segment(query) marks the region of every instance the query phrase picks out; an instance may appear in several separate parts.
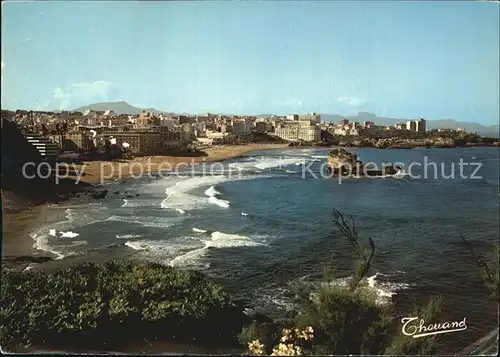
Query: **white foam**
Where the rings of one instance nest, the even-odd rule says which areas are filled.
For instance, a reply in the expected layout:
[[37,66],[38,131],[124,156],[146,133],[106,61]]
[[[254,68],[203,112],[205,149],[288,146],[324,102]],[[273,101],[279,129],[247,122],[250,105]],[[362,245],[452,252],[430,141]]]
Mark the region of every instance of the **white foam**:
[[262,170],[285,166],[305,163],[307,159],[303,157],[285,157],[287,158],[279,157],[261,156],[259,157],[252,157],[244,161],[229,164],[230,167],[236,168],[240,170],[248,170],[257,169]]
[[127,208],[144,207],[153,207],[157,206],[156,200],[152,200],[150,199],[146,200],[142,199],[137,199],[133,200],[123,199],[124,203],[120,206],[123,208]]
[[370,288],[375,290],[377,294],[380,298],[392,298],[393,295],[397,294],[393,291],[388,291],[377,287],[378,285],[376,281],[376,277],[380,274],[376,272],[376,274],[367,278],[367,283]]
[[229,206],[230,202],[226,200],[221,199],[215,196],[220,195],[220,192],[216,190],[214,186],[210,186],[206,191],[205,189],[205,195],[209,196],[208,201],[209,203],[214,204],[220,207],[225,208],[229,208]]
[[168,218],[168,222],[166,216],[165,218],[161,217],[150,217],[128,216],[122,216],[112,215],[104,221],[113,221],[124,222],[132,224],[136,224],[145,227],[168,228],[173,226],[177,223],[171,218]]
[[70,241],[72,242],[64,246],[67,247],[75,247],[84,245],[88,245],[88,242],[84,240],[80,240],[82,241]]
[[176,208],[176,211],[180,214],[184,215],[186,212],[185,210],[178,208]]
[[405,176],[409,176],[409,172],[408,174],[405,170],[401,169],[397,171],[396,174],[393,175],[393,177],[397,178],[401,178]]
[[[366,278],[361,281],[359,287],[361,289],[368,289],[368,291],[376,292],[377,300],[377,304],[387,304],[392,302],[392,296],[397,295],[397,291],[403,290],[409,288],[410,285],[405,283],[401,283],[385,282],[381,283],[376,280],[378,276],[388,276],[378,272],[374,275]],[[331,284],[342,287],[347,288],[351,277],[335,279]]]
[[[186,211],[203,208],[210,204],[215,204],[226,209],[228,207],[230,202],[216,197],[219,193],[214,186],[221,183],[238,180],[247,180],[256,178],[260,176],[248,176],[250,175],[239,176],[211,175],[209,176],[193,177],[181,180],[166,188],[165,192],[167,196],[161,203],[161,208],[172,209],[180,209]],[[195,189],[207,186],[209,187],[205,192],[206,197],[201,197],[192,193]]]
[[230,203],[229,201],[220,199],[216,197],[209,197],[208,200],[209,203],[214,204],[220,207],[225,208],[229,208]]
[[72,238],[78,236],[78,233],[74,233],[72,230],[76,228],[92,224],[101,221],[91,217],[84,213],[85,214],[80,213],[82,206],[73,206],[73,208],[67,208],[65,211],[66,215],[65,216],[66,220],[61,221],[49,224],[38,229],[30,233],[30,237],[35,241],[33,248],[51,253],[57,256],[55,259],[62,259],[69,255],[74,255],[76,252],[64,252],[60,250],[55,250],[53,246],[49,242],[49,237]]
[[290,165],[298,165],[303,164],[305,160],[302,158],[265,158],[267,159],[262,159],[259,163],[255,164],[255,167],[261,169],[266,169]]
[[210,186],[204,193],[205,193],[205,195],[212,197],[218,195],[220,195],[220,192],[216,190],[214,186]]
[[142,235],[130,234],[125,234],[123,235],[116,235],[116,238],[121,239],[125,239],[140,238],[141,236]]
[[147,247],[139,242],[135,242],[127,241],[124,245],[129,247],[135,250],[145,250]]
[[205,266],[205,264],[200,265],[197,258],[204,254],[204,243],[197,238],[193,239],[188,239],[191,237],[184,237],[180,243],[178,240],[162,240],[158,241],[152,240],[126,241],[125,245],[152,259],[170,264],[171,266],[178,265],[193,265],[201,268]]
[[56,260],[62,259],[66,256],[60,252],[55,250],[48,244],[48,240],[47,235],[42,234],[30,233],[31,238],[36,241],[34,242],[33,248],[51,253],[55,255],[56,255]]
[[194,227],[191,229],[195,232],[200,233],[205,233],[208,231]]
[[257,246],[265,244],[262,241],[264,237],[259,236],[254,239],[245,236],[234,234],[230,234],[217,231],[210,235],[211,239],[204,241],[204,246],[190,251],[174,258],[168,263],[171,266],[200,265],[199,259],[204,255],[209,248],[218,248],[241,247]]
[[60,231],[59,233],[61,234],[60,237],[63,238],[74,238],[78,236],[79,236],[79,234],[71,231],[67,231],[67,232]]
[[205,197],[200,197],[189,193],[199,187],[208,186],[229,180],[229,178],[221,175],[216,176],[194,177],[181,180],[176,183],[173,186],[167,187],[165,192],[168,196],[161,202],[161,208],[170,208],[174,209],[178,208],[185,211],[203,207],[209,202]]
[[176,257],[169,262],[170,267],[181,267],[192,266],[205,267],[209,267],[205,263],[200,266],[199,259],[205,253],[206,247],[201,248],[189,251],[186,253]]
[[245,236],[234,234],[230,234],[216,231],[211,234],[211,240],[206,242],[207,247],[212,247],[221,248],[228,247],[251,246],[258,246],[263,244]]

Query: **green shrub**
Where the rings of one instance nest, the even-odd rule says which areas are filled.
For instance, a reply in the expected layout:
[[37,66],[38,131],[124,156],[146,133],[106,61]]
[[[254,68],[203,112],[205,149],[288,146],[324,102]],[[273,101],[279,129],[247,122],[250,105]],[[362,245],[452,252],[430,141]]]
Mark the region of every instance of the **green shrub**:
[[359,287],[353,291],[346,287],[329,284],[323,284],[312,293],[307,288],[303,289],[302,293],[298,294],[299,312],[295,320],[295,326],[301,329],[307,326],[312,326],[315,332],[314,345],[313,350],[315,354],[381,354],[388,343],[388,331],[392,312],[389,306],[381,304],[377,301],[377,296],[369,290]]
[[182,341],[222,344],[230,345],[236,342],[236,334],[247,320],[239,307],[233,305],[228,294],[218,285],[208,280],[200,273],[173,268],[153,263],[123,262],[112,261],[101,265],[87,263],[51,273],[38,271],[29,271],[21,273],[2,271],[0,322],[0,345],[5,346],[36,344],[56,345],[61,341],[71,346],[81,342],[84,347],[141,339],[174,339]]

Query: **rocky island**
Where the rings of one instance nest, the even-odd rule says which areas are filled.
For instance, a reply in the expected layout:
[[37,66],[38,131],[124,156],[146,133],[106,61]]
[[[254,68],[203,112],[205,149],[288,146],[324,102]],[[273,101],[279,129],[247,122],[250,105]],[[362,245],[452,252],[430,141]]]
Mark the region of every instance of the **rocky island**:
[[357,177],[379,177],[397,174],[401,168],[396,165],[391,164],[385,165],[380,170],[375,168],[367,168],[362,161],[358,160],[357,155],[342,148],[337,148],[329,152],[327,161],[328,163],[328,168],[334,176],[343,176],[348,177],[352,176]]

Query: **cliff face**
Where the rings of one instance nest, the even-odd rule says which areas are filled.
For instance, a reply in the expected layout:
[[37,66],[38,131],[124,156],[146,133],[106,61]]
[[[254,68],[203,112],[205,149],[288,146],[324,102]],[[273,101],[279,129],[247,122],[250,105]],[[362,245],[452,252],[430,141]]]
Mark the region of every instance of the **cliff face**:
[[[1,160],[2,188],[2,207],[5,212],[16,212],[30,206],[48,202],[59,202],[66,199],[79,192],[83,192],[93,189],[92,185],[81,182],[77,185],[75,180],[69,178],[60,180],[57,184],[53,176],[43,179],[37,176],[30,178],[25,177],[22,170],[25,163],[33,163],[37,165],[42,162],[42,157],[38,151],[27,141],[21,131],[16,124],[8,120],[2,118],[2,156]],[[93,190],[89,192],[94,197]]]
[[42,158],[40,154],[26,139],[16,124],[8,120],[2,118],[1,132],[2,148],[2,178],[13,177],[22,177],[22,166],[27,162],[33,162],[36,164],[42,161]]

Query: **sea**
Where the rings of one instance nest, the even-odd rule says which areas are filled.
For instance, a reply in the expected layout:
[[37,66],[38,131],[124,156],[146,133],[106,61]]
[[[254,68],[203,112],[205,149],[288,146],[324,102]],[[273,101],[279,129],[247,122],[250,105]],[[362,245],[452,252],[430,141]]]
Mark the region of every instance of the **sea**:
[[358,155],[358,159],[380,167],[384,163],[399,163],[401,169],[398,175],[373,178],[331,178],[325,170],[329,149],[300,147],[257,151],[212,165],[198,165],[184,168],[178,172],[168,171],[148,176],[103,184],[109,193],[106,198],[89,202],[72,202],[50,206],[43,226],[33,228],[30,234],[36,248],[51,254],[59,261],[104,261],[110,259],[148,259],[177,267],[200,270],[218,281],[237,299],[245,301],[250,311],[258,311],[274,317],[285,316],[296,308],[293,297],[297,282],[304,282],[319,286],[324,280],[325,267],[333,269],[336,282],[345,282],[352,272],[355,257],[348,241],[339,232],[331,217],[335,208],[348,218],[352,216],[361,243],[367,245],[370,237],[376,247],[373,264],[365,283],[378,294],[381,303],[392,304],[397,318],[408,317],[413,307],[425,305],[431,296],[441,295],[444,300],[442,321],[461,321],[466,318],[467,330],[441,335],[439,354],[454,354],[498,327],[498,302],[489,296],[471,256],[460,237],[465,237],[477,252],[491,259],[492,247],[499,240],[499,148],[480,148],[381,150],[372,148],[348,149]]

